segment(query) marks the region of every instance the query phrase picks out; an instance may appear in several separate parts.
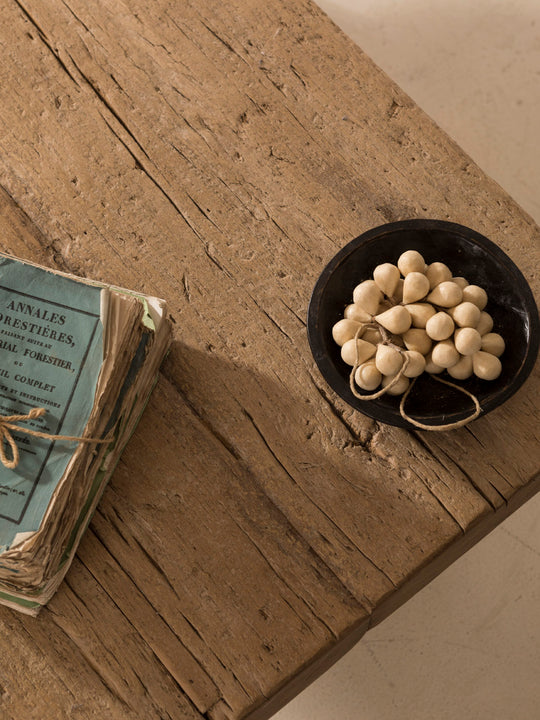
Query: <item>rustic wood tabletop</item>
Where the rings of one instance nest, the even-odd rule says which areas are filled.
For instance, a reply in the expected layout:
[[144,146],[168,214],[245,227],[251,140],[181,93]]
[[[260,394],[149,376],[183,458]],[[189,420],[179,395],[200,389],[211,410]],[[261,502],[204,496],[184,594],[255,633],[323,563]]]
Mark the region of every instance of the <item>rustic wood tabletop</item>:
[[21,257],[168,299],[174,322],[174,342],[146,411],[105,493],[64,584],[36,620],[1,607],[0,710],[5,720],[258,719],[267,718],[385,617],[536,492],[540,484],[538,366],[518,393],[491,414],[450,433],[411,432],[379,423],[351,409],[330,390],[316,368],[307,343],[305,320],[311,290],[324,265],[342,246],[368,228],[404,218],[438,218],[468,225],[496,242],[522,270],[537,298],[540,290],[539,229],[492,180],[308,0],[154,1],[6,0],[0,18],[0,248]]

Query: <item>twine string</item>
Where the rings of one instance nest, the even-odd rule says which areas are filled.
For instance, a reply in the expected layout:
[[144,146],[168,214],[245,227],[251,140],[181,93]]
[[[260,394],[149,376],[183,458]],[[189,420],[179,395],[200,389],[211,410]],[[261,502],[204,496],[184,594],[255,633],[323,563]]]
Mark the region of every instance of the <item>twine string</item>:
[[389,333],[380,325],[375,321],[367,323],[363,323],[356,332],[354,338],[356,342],[360,338],[368,327],[377,327],[381,332],[383,339],[382,343],[399,351],[404,357],[402,365],[399,371],[389,383],[380,390],[374,393],[366,394],[359,393],[356,388],[355,373],[359,366],[364,363],[359,361],[359,353],[358,342],[355,346],[355,362],[352,368],[349,378],[351,391],[356,398],[364,400],[374,400],[381,397],[399,382],[408,365],[410,360],[409,356],[403,353],[403,349],[396,345],[391,341]]
[[461,420],[450,423],[439,425],[431,425],[422,423],[416,420],[406,413],[404,407],[408,396],[417,378],[409,385],[400,402],[400,413],[402,417],[412,424],[421,429],[433,431],[442,431],[460,428],[478,417],[481,411],[481,406],[476,396],[466,389],[454,383],[432,375],[433,379],[439,382],[455,389],[470,397],[473,401],[475,406],[474,412]]
[[[350,389],[354,396],[359,399],[369,401],[377,399],[383,396],[397,384],[402,377],[410,362],[410,357],[406,354],[404,349],[392,342],[391,334],[373,318],[370,322],[362,323],[355,334],[355,362],[350,373],[349,380]],[[357,340],[361,338],[368,327],[376,328],[380,331],[382,338],[382,344],[391,347],[399,352],[403,357],[403,362],[399,371],[386,386],[374,393],[362,394],[356,388],[355,374],[358,368],[365,361],[359,362],[359,350]],[[434,380],[455,389],[471,398],[475,407],[474,413],[458,421],[441,425],[428,425],[416,420],[406,413],[405,408],[406,401],[415,383],[417,378],[413,378],[403,395],[400,402],[399,408],[401,416],[413,425],[421,429],[433,431],[443,431],[460,428],[478,417],[481,412],[481,406],[476,396],[466,389],[452,382],[434,375],[430,375]]]
[[[4,416],[0,416],[0,460],[5,467],[9,469],[15,469],[18,465],[20,458],[19,450],[16,442],[12,435],[12,431],[29,435],[35,437],[54,441],[58,440],[92,444],[104,444],[110,442],[110,437],[103,438],[74,436],[66,435],[57,435],[35,430],[19,425],[18,423],[36,419],[42,416],[46,413],[46,409],[37,407],[31,409],[28,414]],[[6,452],[6,444],[11,450],[11,459]]]

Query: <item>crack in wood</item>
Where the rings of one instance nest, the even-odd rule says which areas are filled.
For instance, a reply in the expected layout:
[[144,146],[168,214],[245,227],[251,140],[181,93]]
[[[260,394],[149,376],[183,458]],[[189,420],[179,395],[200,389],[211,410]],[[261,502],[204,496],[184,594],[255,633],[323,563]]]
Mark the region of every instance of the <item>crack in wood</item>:
[[279,298],[280,301],[285,308],[298,320],[301,325],[301,326],[306,327],[307,323],[305,319],[303,318],[281,298]]
[[475,440],[482,448],[485,448],[485,446],[482,442],[474,432],[472,428],[468,425],[465,425],[464,428]]
[[202,140],[210,151],[215,154],[215,150],[211,147],[207,140],[201,132],[190,123],[188,119],[184,116],[182,118],[185,124]]
[[[85,660],[96,676],[111,696],[117,701],[127,710],[133,710],[133,707],[122,696],[103,673],[103,669],[99,662],[96,662],[90,653],[78,643],[76,639],[69,634],[65,628],[59,623],[59,619],[54,612],[50,613],[54,623],[60,632],[62,632],[69,641],[77,650]],[[82,607],[86,607],[84,600],[80,597],[70,583],[69,573],[63,581],[80,603]],[[79,612],[75,604],[73,606]],[[105,649],[106,648],[102,648],[102,653]]]
[[[508,503],[508,500],[500,489],[493,483],[491,479],[488,478],[488,480],[489,484],[500,498],[505,505]],[[500,474],[494,467],[493,469],[500,475]],[[501,475],[501,477],[505,477],[503,476]]]
[[95,39],[95,35],[84,21],[79,17],[65,0],[61,0],[62,3],[73,17],[85,30],[88,33]]
[[209,211],[205,211],[201,205],[193,198],[189,192],[185,192],[187,196],[203,216],[207,220],[223,235],[223,230],[219,227],[209,215]]
[[228,702],[224,698],[220,698],[216,703],[205,712],[202,717],[206,720],[226,720],[234,716],[234,710]]
[[[88,573],[107,596],[116,609],[125,620],[137,633],[154,658],[164,675],[170,679],[182,694],[186,702],[195,713],[199,711],[197,704],[190,694],[188,687],[184,687],[173,671],[169,668],[152,643],[151,635],[147,635],[135,626],[132,616],[118,604],[117,599],[101,581],[97,574],[79,553],[78,559],[82,566],[86,569]],[[131,574],[122,568],[95,527],[91,526],[87,532],[95,538],[108,556],[110,562],[118,567],[121,573],[126,575],[149,608],[158,615],[161,621],[189,657],[196,663],[200,662],[186,646],[148,598],[139,587]],[[133,536],[137,546],[161,573],[162,577],[167,578],[157,564],[138,540]],[[137,672],[135,666],[130,669],[140,682],[148,697],[152,695],[145,683]],[[177,598],[178,597],[172,586],[168,583]],[[164,708],[159,708],[160,713]],[[210,675],[207,679],[211,681]]]
[[251,296],[253,300],[259,309],[263,314],[265,316],[269,319],[273,326],[277,328],[278,330],[289,342],[294,344],[293,340],[290,336],[272,316],[266,309],[260,306],[255,299]]
[[184,272],[181,279],[183,292],[188,302],[191,303],[192,299],[190,288],[190,286],[187,274]]
[[299,72],[291,62],[289,66],[292,71],[294,74],[300,81],[304,87],[307,87],[305,80],[302,77]]
[[[250,413],[244,409],[243,412],[249,420],[266,448],[277,464],[291,481],[309,501],[325,518],[338,533],[340,535],[345,538],[352,548],[356,551],[396,589],[397,583],[371,558],[344,532],[334,520],[305,490],[288,470],[267,441],[263,433]],[[328,567],[328,563],[323,560],[324,564]],[[297,527],[294,531],[298,532]]]
[[249,63],[243,58],[229,42],[223,38],[203,20],[201,20],[201,24],[221,43],[233,54],[249,67]]
[[149,161],[152,162],[150,157],[142,145],[137,139],[126,123],[100,90],[95,82],[88,77],[69,52],[68,51],[68,56],[80,75],[98,99],[107,109],[110,113],[121,126],[130,138]]
[[[496,506],[481,487],[458,461],[455,457],[449,455],[449,454],[443,447],[438,445],[438,450],[443,453],[450,463],[456,467],[462,473],[464,477],[476,491],[479,495],[493,510],[497,510]],[[431,447],[422,437],[417,431],[410,431],[410,433],[432,458],[436,461],[438,465],[444,468],[444,466]],[[464,429],[468,429],[466,425]]]
[[18,6],[25,16],[28,21],[33,25],[37,31],[40,39],[50,52],[64,72],[65,72],[77,87],[81,87],[57,52],[53,48],[45,33],[38,23],[24,6],[20,0],[13,0]]
[[[510,483],[508,479],[493,463],[489,463],[489,467],[491,467],[494,472],[504,481],[505,485],[509,487],[512,491],[516,488]],[[499,491],[505,501],[506,503],[507,501],[506,496],[500,491]]]
[[[233,520],[238,528],[249,541],[266,564],[276,576],[308,610],[321,624],[329,634],[329,636],[337,639],[338,635],[334,629],[330,627],[326,621],[318,615],[305,599],[297,594],[290,584],[271,562],[269,558],[264,553],[247,530],[243,527],[233,518]],[[351,600],[354,600],[363,610],[367,610],[361,604],[339,580],[334,573],[332,573],[349,596]],[[307,628],[312,632],[311,628],[307,625],[296,609],[294,609],[281,593],[282,600],[290,606],[294,613]],[[320,560],[320,556],[316,557]]]
[[[452,520],[460,529],[461,533],[465,533],[466,529],[454,515],[450,509],[444,504],[443,500],[439,497],[434,489],[423,475],[415,471],[414,471],[411,466],[411,470],[421,483],[425,486],[432,496],[435,501],[439,506]],[[435,473],[438,480],[440,480],[439,476]]]
[[366,437],[362,438],[354,428],[343,416],[343,412],[338,408],[333,400],[328,396],[323,388],[319,386],[311,374],[309,372],[309,379],[334,416],[338,419],[341,425],[346,429],[352,440],[351,445],[361,447],[371,454],[372,443],[376,435],[381,428],[376,421],[372,421],[372,427],[366,431]]
[[219,443],[236,462],[242,460],[240,452],[200,411],[193,403],[185,391],[180,384],[176,376],[168,371],[166,363],[161,369],[160,372],[186,405],[189,409],[202,425]]
[[118,134],[103,115],[100,113],[103,120],[112,133],[128,152],[135,162],[135,167],[143,172],[157,189],[159,190],[198,239],[204,242],[203,238],[194,225],[189,220],[179,207],[165,190],[137,157],[127,144]]
[[42,40],[48,40],[46,35],[44,31],[33,17],[29,12],[24,6],[20,0],[13,0],[19,7],[25,16],[35,28],[38,32],[39,35]]

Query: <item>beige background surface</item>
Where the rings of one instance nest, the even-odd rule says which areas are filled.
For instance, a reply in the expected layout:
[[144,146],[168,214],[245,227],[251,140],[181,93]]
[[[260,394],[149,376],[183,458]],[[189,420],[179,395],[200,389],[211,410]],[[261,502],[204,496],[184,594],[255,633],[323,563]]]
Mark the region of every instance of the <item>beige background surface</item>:
[[[275,716],[275,720],[488,720],[535,720],[539,717],[540,695],[540,498],[535,498],[385,622],[368,633],[357,646],[331,670]],[[319,4],[401,87],[540,223],[540,3],[533,0],[384,0],[319,0]]]

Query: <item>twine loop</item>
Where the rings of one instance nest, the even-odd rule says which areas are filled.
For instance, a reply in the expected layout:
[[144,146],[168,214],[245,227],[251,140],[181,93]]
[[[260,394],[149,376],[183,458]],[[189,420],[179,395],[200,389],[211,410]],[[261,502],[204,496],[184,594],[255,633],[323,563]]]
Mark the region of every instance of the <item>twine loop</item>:
[[[5,467],[9,469],[15,469],[18,465],[20,458],[19,450],[16,442],[11,432],[13,431],[26,434],[31,436],[54,441],[58,440],[82,443],[99,444],[110,443],[110,437],[102,438],[59,435],[38,431],[22,426],[16,423],[37,419],[42,416],[47,412],[45,408],[36,407],[31,409],[27,414],[3,416],[0,415],[0,460]],[[6,452],[6,444],[11,448],[11,459]]]
[[[403,357],[403,362],[399,371],[387,385],[376,392],[367,394],[360,394],[356,388],[355,376],[357,368],[362,364],[359,360],[359,353],[358,342],[355,346],[355,362],[350,373],[349,380],[350,389],[354,396],[361,400],[371,401],[380,398],[399,382],[408,366],[410,359],[405,349],[392,342],[390,333],[373,318],[370,322],[361,323],[354,337],[355,341],[361,337],[367,328],[376,328],[380,331],[382,338],[381,344],[391,347],[399,352]],[[401,399],[399,407],[400,415],[411,424],[421,429],[433,431],[443,431],[460,428],[478,417],[481,412],[481,406],[476,396],[466,389],[452,382],[434,375],[430,375],[434,380],[455,389],[471,398],[475,407],[474,413],[456,422],[439,425],[430,425],[419,422],[405,412],[405,403],[417,379],[413,378]]]

